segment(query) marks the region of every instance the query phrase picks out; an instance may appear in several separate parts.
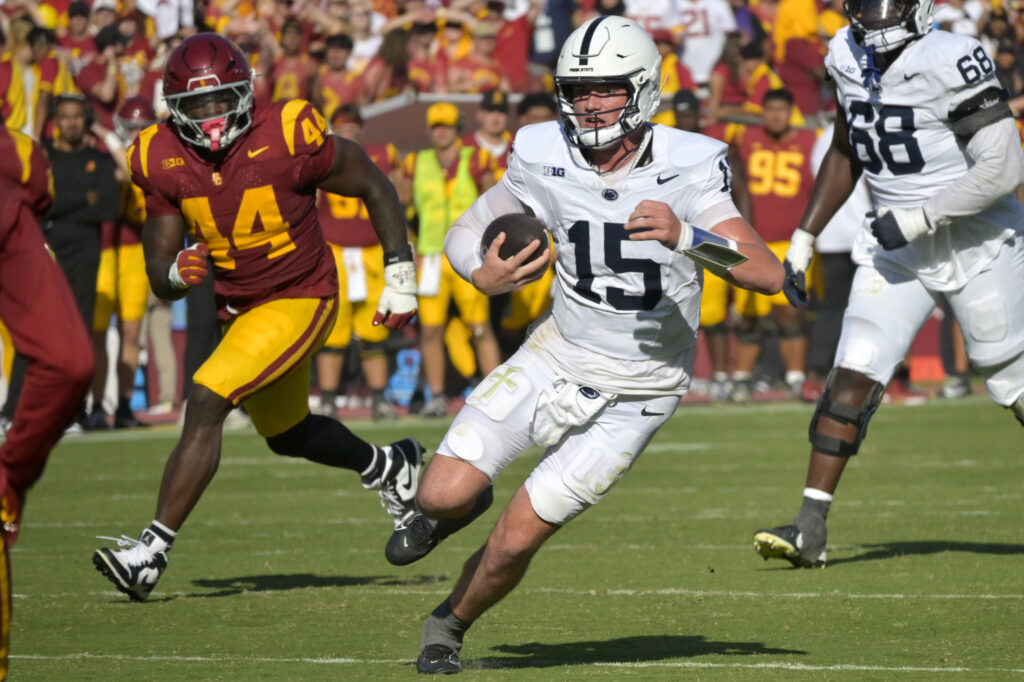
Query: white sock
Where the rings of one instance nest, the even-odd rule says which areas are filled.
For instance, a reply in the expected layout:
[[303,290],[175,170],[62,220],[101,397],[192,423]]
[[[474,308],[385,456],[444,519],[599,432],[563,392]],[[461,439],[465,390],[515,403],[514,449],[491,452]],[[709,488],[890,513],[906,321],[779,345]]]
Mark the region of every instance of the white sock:
[[833,495],[824,491],[812,488],[805,488],[803,492],[803,497],[831,503],[833,499]]
[[803,371],[795,370],[790,370],[785,373],[785,382],[787,385],[802,384],[805,380],[805,374]]

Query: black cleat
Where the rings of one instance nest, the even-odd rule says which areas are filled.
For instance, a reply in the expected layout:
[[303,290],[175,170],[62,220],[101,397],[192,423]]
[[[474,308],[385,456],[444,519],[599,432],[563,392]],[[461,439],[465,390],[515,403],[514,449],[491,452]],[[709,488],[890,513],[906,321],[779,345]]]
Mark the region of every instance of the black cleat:
[[823,536],[821,544],[813,547],[804,547],[804,534],[795,524],[768,529],[763,529],[756,532],[754,536],[754,550],[766,560],[773,558],[787,559],[794,567],[801,568],[824,567],[826,563],[826,549]]
[[94,553],[92,559],[96,569],[106,577],[121,592],[125,594],[133,601],[140,602],[146,600],[167,566],[168,559],[165,551],[152,551],[149,546],[155,536],[147,529],[138,540],[123,536],[119,538],[101,538],[115,540],[119,545],[128,549],[114,550],[106,548],[97,549]]
[[422,674],[454,674],[461,671],[461,665],[458,652],[447,646],[439,644],[431,644],[423,648],[418,657],[416,665],[418,672]]
[[493,502],[493,486],[489,486],[478,496],[475,506],[467,516],[459,519],[449,519],[437,521],[428,518],[418,511],[396,528],[386,545],[385,556],[389,563],[398,566],[408,565],[421,559],[431,552],[439,542],[465,527],[488,510]]

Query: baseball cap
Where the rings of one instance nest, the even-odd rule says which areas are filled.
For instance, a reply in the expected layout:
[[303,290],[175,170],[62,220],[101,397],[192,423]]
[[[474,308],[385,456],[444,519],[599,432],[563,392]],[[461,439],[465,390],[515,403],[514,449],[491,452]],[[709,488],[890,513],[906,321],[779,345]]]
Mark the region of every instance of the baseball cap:
[[693,91],[689,90],[680,90],[675,93],[672,100],[672,106],[675,111],[687,111],[699,109],[699,102]]
[[505,93],[498,89],[493,89],[483,92],[480,107],[485,110],[507,113],[508,109],[508,99]]
[[117,11],[117,4],[116,0],[94,0],[92,7],[93,11],[106,10]]
[[460,113],[457,107],[453,104],[449,102],[436,102],[427,109],[426,117],[427,127],[433,127],[439,125],[449,126],[454,127],[458,125]]
[[667,28],[655,28],[649,32],[651,37],[654,42],[663,42],[675,45],[676,41],[674,34]]
[[68,17],[81,16],[89,17],[90,13],[90,9],[88,4],[80,0],[76,0],[71,2],[68,8]]

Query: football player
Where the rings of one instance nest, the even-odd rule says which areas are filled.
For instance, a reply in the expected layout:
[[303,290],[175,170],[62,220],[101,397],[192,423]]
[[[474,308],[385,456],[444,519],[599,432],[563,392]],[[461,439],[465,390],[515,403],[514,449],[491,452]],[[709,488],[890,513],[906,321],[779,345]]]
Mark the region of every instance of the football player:
[[65,277],[46,247],[39,222],[51,205],[52,180],[44,151],[27,136],[0,126],[0,257],[0,316],[10,331],[17,352],[30,359],[12,423],[0,448],[0,530],[3,546],[0,555],[0,679],[6,679],[11,610],[9,550],[17,539],[27,492],[42,473],[50,451],[79,410],[93,373],[93,360],[87,329]]
[[[121,201],[117,222],[103,223],[102,246],[96,284],[97,289],[93,320],[93,345],[97,369],[93,381],[93,412],[90,419],[93,423],[107,425],[102,406],[107,377],[106,337],[112,315],[117,312],[120,349],[116,360],[118,401],[114,416],[114,428],[128,428],[142,425],[134,416],[130,403],[139,362],[141,328],[149,294],[141,238],[142,226],[145,220],[145,199],[140,188],[130,182],[120,182]],[[140,131],[158,122],[150,100],[142,96],[135,96],[126,100],[114,116],[116,138],[107,140],[107,146],[115,156],[134,141]],[[93,419],[98,414],[101,420]]]
[[733,284],[772,294],[782,289],[783,266],[740,215],[731,199],[726,145],[710,138],[648,123],[660,100],[660,56],[652,40],[633,20],[605,15],[585,22],[564,43],[554,75],[562,119],[519,129],[506,175],[458,220],[446,237],[446,253],[459,274],[489,296],[510,290],[538,275],[549,263],[548,257],[524,264],[541,243],[535,241],[505,262],[497,254],[505,236],[499,235],[485,254],[480,254],[480,235],[495,217],[511,213],[534,213],[552,231],[558,245],[553,308],[537,321],[519,351],[485,378],[456,417],[425,474],[417,501],[421,510],[391,536],[385,554],[392,563],[411,563],[488,507],[491,481],[514,459],[535,444],[548,450],[504,511],[486,544],[467,561],[451,595],[429,616],[423,628],[418,670],[427,674],[459,671],[459,653],[466,629],[519,582],[536,550],[563,525],[594,504],[628,471],[662,424],[674,413],[691,380],[703,270],[680,252],[692,246],[696,224],[732,240],[748,261],[721,273]]
[[[168,459],[159,493],[155,519],[136,541],[124,537],[121,550],[97,549],[92,560],[98,569],[133,600],[145,600],[167,566],[167,555],[176,534],[218,468],[223,419],[243,402],[256,428],[273,452],[359,472],[365,488],[377,489],[396,524],[412,510],[422,447],[410,438],[379,448],[362,440],[333,418],[310,414],[307,403],[311,358],[332,329],[337,310],[338,282],[334,260],[316,219],[316,189],[362,199],[383,247],[385,282],[374,321],[391,329],[402,328],[416,312],[415,274],[403,211],[391,184],[356,144],[329,135],[324,118],[308,103],[298,99],[257,108],[252,105],[252,71],[240,50],[230,41],[213,33],[187,37],[169,57],[162,84],[172,119],[143,130],[127,153],[133,181],[145,191],[147,215],[143,236],[147,273],[154,292],[163,299],[179,299],[212,271],[224,338],[195,374],[180,440]],[[182,250],[187,231],[197,244]]]
[[992,61],[976,38],[932,29],[932,0],[847,0],[845,7],[851,23],[831,40],[825,65],[836,86],[837,119],[831,146],[823,161],[809,203],[786,256],[786,294],[794,303],[805,300],[805,274],[817,236],[850,194],[860,173],[865,175],[876,205],[855,240],[852,256],[857,265],[835,360],[810,425],[811,456],[801,507],[792,524],[756,532],[754,548],[764,558],[784,558],[796,566],[820,566],[826,563],[826,519],[832,498],[849,457],[856,454],[893,373],[938,302],[945,298],[964,331],[967,355],[986,380],[989,396],[1024,422],[1024,209],[1011,195],[1024,178],[1024,160],[1006,94],[997,81]]

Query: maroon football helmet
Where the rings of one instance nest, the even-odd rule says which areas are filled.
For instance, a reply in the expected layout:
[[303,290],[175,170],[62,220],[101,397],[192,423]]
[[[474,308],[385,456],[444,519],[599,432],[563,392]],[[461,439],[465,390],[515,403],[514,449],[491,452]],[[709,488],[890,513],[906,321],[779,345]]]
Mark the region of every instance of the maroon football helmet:
[[158,122],[158,118],[150,100],[143,96],[134,96],[127,99],[118,110],[114,117],[115,130],[119,138],[126,143],[132,142],[140,131]]
[[213,33],[201,33],[186,38],[172,53],[168,60],[163,79],[163,93],[179,136],[198,147],[216,152],[226,148],[242,135],[252,123],[253,89],[253,74],[246,58],[239,48],[228,39]]

